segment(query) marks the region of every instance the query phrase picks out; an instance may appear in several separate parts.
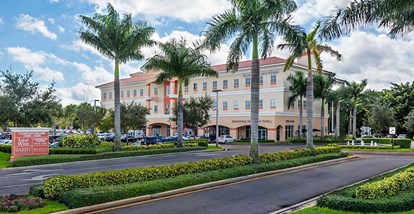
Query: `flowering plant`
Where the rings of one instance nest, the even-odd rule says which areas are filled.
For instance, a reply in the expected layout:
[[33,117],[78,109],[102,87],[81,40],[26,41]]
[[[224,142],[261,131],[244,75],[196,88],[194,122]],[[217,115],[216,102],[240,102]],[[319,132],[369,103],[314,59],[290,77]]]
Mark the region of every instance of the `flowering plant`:
[[39,208],[46,206],[46,204],[43,199],[36,197],[32,197],[15,195],[11,194],[12,195],[0,196],[0,212],[17,212],[21,210],[29,210]]

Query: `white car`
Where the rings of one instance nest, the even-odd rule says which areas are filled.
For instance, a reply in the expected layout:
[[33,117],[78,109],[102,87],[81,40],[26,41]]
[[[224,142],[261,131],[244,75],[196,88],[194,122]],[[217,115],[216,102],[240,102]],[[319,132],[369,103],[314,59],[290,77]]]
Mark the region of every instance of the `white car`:
[[230,137],[232,136],[226,135],[221,135],[220,137],[219,135],[218,142],[219,143],[225,143],[223,144],[227,143],[231,143],[234,142],[234,138]]

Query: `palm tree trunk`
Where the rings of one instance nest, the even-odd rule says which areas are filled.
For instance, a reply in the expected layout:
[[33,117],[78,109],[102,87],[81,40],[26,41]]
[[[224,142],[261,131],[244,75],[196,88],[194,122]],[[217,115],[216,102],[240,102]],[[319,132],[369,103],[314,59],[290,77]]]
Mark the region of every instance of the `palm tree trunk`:
[[183,147],[183,103],[182,86],[182,82],[183,81],[179,80],[179,85],[178,104],[177,122],[178,134],[178,147]]
[[251,126],[251,137],[250,151],[250,155],[253,159],[253,163],[257,163],[261,160],[259,158],[258,137],[258,130],[259,108],[259,93],[260,91],[259,86],[260,66],[258,56],[258,36],[254,34],[253,41],[253,49],[251,69]]
[[314,89],[312,73],[311,55],[309,50],[308,52],[308,67],[307,88],[306,92],[307,114],[307,130],[306,137],[307,135],[306,144],[307,148],[312,150],[313,152],[314,150],[313,137],[313,109]]
[[302,138],[303,136],[303,127],[302,129],[303,125],[303,98],[304,97],[300,96],[300,101],[301,105],[300,103],[299,116],[299,137]]
[[338,101],[336,107],[336,122],[335,133],[335,137],[339,137],[340,135],[340,101]]
[[325,131],[324,127],[325,123],[324,124],[325,111],[324,113],[325,109],[325,105],[324,105],[325,100],[323,97],[321,100],[322,104],[321,102],[321,137],[323,144],[324,142]]
[[354,105],[353,112],[353,116],[352,121],[353,119],[352,128],[353,139],[356,139],[356,105]]
[[349,121],[348,130],[348,134],[351,134],[352,132],[352,108],[349,113]]
[[115,145],[114,150],[116,151],[120,151],[121,147],[121,146],[120,138],[121,130],[120,110],[121,105],[120,104],[120,91],[119,72],[119,63],[116,59],[115,63],[114,82],[114,128],[115,134],[114,141]]

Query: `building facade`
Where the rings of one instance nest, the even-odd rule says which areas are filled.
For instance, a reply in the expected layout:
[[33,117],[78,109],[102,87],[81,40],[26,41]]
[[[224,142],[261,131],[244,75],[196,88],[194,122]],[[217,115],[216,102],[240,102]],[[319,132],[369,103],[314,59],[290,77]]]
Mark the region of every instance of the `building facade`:
[[[244,61],[240,63],[238,72],[227,72],[224,64],[211,67],[219,73],[218,78],[209,78],[203,77],[193,78],[188,86],[184,86],[183,91],[184,98],[203,96],[206,94],[212,97],[215,101],[213,109],[210,113],[210,123],[205,127],[201,127],[197,130],[184,130],[193,134],[202,135],[208,133],[215,133],[216,121],[216,108],[218,111],[219,135],[226,134],[236,139],[248,139],[250,135],[250,107],[251,61]],[[303,126],[305,130],[306,118],[306,101],[302,106],[298,100],[288,108],[288,97],[292,95],[289,90],[289,84],[286,80],[289,74],[299,71],[307,72],[306,67],[299,62],[294,64],[289,71],[283,72],[285,60],[277,57],[272,57],[260,60],[260,75],[259,130],[259,139],[263,139],[279,141],[284,141],[289,137],[298,136],[299,124],[299,108],[303,108]],[[120,79],[121,102],[128,103],[132,102],[144,105],[151,109],[147,117],[146,136],[170,136],[177,132],[175,123],[170,120],[173,107],[178,99],[178,80],[167,81],[160,85],[155,83],[158,72],[154,71],[132,73],[129,78]],[[113,81],[96,87],[101,90],[101,104],[107,108],[113,108],[114,100]],[[313,134],[320,135],[321,102],[315,98],[313,109],[314,113]],[[328,119],[324,117],[325,121],[325,133],[328,133]],[[212,90],[222,90],[218,94]],[[218,96],[219,103],[215,102]],[[324,114],[328,115],[327,109]]]

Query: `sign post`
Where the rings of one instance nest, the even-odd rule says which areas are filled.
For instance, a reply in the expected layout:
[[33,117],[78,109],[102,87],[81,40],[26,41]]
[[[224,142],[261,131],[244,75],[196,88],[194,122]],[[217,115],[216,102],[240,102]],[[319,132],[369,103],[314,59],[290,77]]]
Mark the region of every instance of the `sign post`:
[[42,155],[49,155],[49,128],[11,128],[12,136],[12,154],[10,158],[11,162],[17,158],[25,156]]
[[389,134],[391,135],[395,135],[396,133],[396,128],[394,127],[389,127]]

